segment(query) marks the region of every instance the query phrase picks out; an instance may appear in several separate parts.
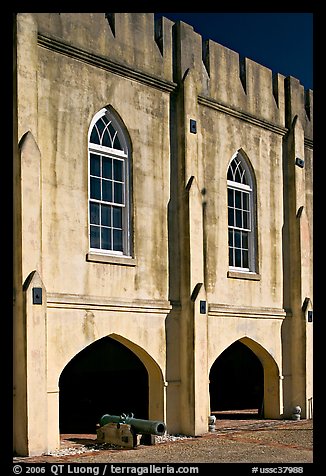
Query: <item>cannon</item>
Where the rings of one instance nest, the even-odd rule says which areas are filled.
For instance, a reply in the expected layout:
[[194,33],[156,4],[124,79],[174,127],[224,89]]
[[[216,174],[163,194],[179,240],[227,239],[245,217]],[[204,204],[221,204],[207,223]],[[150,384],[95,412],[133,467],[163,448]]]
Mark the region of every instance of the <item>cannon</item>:
[[164,422],[151,420],[139,419],[134,418],[134,416],[132,413],[129,415],[123,414],[119,416],[107,414],[103,415],[100,420],[100,427],[101,427],[109,423],[126,424],[130,425],[135,433],[145,435],[153,435],[162,436],[166,431],[166,426]]

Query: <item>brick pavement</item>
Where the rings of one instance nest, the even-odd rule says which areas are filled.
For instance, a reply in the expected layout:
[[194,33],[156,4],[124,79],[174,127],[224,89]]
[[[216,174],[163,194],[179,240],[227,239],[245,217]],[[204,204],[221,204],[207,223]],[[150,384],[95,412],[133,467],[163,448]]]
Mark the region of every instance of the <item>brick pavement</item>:
[[159,443],[154,446],[140,446],[133,450],[129,450],[96,446],[96,434],[61,435],[61,444],[60,451],[51,456],[47,455],[28,457],[13,457],[14,463],[73,463],[120,462],[124,463],[179,462],[278,462],[279,457],[284,462],[313,463],[312,433],[313,425],[313,420],[275,420],[259,419],[249,413],[233,414],[223,413],[217,414],[216,429],[215,433],[208,433],[199,437],[169,442]]

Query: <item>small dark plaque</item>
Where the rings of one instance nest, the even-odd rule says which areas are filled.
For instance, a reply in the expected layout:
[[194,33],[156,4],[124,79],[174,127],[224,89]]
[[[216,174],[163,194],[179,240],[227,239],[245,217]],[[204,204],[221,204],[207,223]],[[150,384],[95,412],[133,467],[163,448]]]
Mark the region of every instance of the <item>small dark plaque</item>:
[[206,314],[206,301],[200,301],[200,313],[202,314]]
[[197,124],[195,120],[191,119],[190,120],[190,132],[196,134],[197,132]]
[[303,168],[304,168],[304,160],[300,158],[297,157],[295,162],[298,167]]
[[32,291],[33,291],[33,304],[42,304],[42,288],[38,288],[34,287]]

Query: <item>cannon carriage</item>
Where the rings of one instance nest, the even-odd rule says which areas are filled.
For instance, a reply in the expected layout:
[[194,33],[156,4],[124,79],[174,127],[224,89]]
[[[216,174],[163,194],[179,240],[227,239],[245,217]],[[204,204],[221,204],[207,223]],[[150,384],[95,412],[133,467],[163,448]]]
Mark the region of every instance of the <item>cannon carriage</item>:
[[101,417],[98,430],[97,428],[97,441],[100,443],[108,443],[127,448],[136,448],[140,443],[147,444],[155,444],[155,436],[163,436],[166,431],[166,426],[163,421],[139,419],[134,418],[132,413],[129,415],[123,414],[119,416],[115,415],[106,414]]

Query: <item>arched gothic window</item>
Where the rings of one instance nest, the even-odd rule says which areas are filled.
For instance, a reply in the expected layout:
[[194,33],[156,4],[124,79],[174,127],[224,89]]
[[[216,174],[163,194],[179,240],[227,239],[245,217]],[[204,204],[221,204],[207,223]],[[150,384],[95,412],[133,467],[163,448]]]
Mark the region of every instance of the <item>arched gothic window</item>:
[[95,115],[91,123],[89,131],[89,143],[88,147],[89,155],[89,240],[90,250],[108,254],[131,256],[130,231],[130,191],[129,187],[130,165],[130,148],[126,132],[114,112],[109,108],[104,108]]
[[229,262],[229,268],[237,271],[256,272],[256,249],[255,208],[255,191],[253,174],[246,160],[239,151],[232,159],[229,165],[227,175],[228,207],[228,230]]

